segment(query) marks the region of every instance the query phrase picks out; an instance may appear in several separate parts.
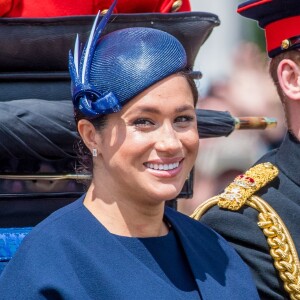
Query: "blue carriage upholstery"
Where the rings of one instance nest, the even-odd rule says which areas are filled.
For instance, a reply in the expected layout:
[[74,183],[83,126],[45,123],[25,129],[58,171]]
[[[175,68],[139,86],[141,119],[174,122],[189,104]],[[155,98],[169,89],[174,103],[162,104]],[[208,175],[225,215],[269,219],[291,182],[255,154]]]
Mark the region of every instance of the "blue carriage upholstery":
[[24,228],[0,228],[0,275],[6,265],[15,253],[25,236],[30,232],[32,228],[31,227],[28,227]]

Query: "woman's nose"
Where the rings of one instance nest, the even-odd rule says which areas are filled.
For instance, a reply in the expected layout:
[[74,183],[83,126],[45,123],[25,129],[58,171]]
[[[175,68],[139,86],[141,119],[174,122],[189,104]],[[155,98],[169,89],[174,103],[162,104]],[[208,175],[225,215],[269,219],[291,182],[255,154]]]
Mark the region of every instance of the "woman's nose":
[[164,124],[158,132],[156,147],[157,151],[166,152],[175,152],[179,150],[182,146],[181,140],[179,139],[178,134],[170,124]]

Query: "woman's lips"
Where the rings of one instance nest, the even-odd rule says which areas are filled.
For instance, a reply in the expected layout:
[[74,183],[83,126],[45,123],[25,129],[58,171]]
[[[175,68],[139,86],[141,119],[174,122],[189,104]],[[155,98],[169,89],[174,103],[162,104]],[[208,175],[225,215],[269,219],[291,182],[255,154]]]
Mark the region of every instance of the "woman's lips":
[[149,171],[154,175],[158,177],[168,178],[173,177],[180,173],[180,172],[182,168],[182,163],[183,159],[181,157],[180,161],[168,162],[170,163],[162,162],[148,162],[144,163],[144,164],[148,171]]

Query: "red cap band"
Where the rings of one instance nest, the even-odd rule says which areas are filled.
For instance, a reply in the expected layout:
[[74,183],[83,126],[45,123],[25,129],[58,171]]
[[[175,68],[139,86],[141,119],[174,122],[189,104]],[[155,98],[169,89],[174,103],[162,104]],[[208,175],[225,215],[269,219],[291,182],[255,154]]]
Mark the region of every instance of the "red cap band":
[[267,47],[267,51],[269,52],[277,48],[281,47],[282,41],[300,35],[300,16],[295,16],[276,21],[267,25],[266,24],[265,31]]
[[272,0],[259,0],[259,1],[243,6],[237,9],[238,14],[239,13],[243,13],[242,12],[257,6],[259,6],[266,3],[274,1]]

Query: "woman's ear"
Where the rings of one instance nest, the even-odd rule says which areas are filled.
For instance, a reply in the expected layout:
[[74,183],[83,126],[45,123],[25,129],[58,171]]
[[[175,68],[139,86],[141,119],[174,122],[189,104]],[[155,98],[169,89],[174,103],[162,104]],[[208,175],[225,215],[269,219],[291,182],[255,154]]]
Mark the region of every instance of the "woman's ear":
[[94,150],[92,149],[97,149],[96,130],[93,124],[89,121],[85,119],[82,119],[78,121],[77,128],[80,135],[84,143],[91,152]]
[[298,65],[293,61],[289,59],[283,59],[278,65],[277,72],[279,83],[283,92],[289,99],[294,100],[300,100],[300,70]]

